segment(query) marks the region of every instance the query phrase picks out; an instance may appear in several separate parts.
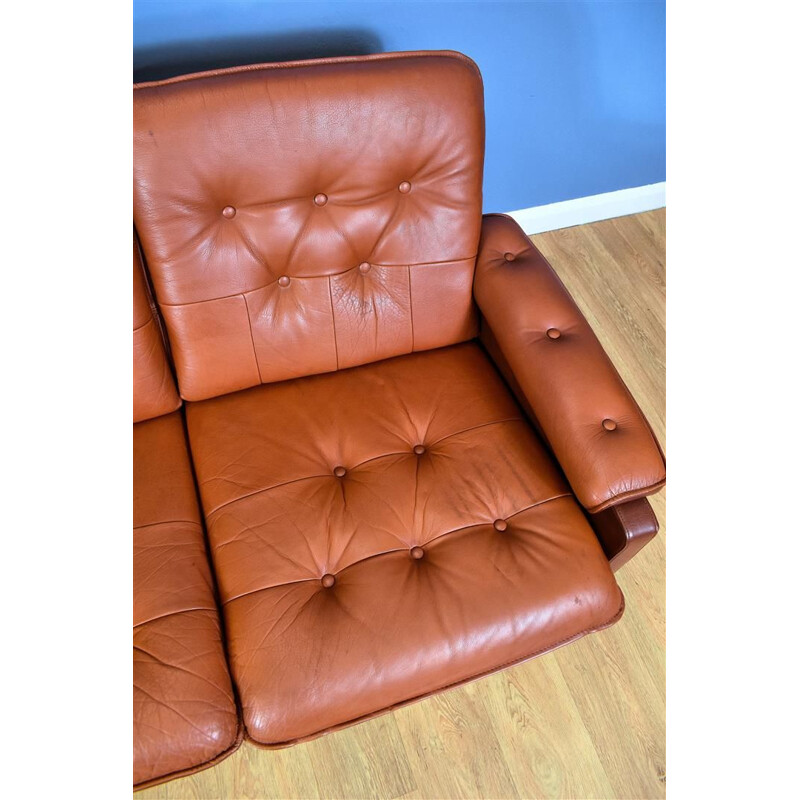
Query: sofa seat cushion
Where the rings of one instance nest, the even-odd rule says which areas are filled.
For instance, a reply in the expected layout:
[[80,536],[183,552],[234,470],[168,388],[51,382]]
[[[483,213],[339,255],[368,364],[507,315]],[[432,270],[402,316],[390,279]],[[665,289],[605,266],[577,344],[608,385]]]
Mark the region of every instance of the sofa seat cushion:
[[233,676],[240,695],[247,734],[256,743],[281,746],[357,720],[537,654],[613,622],[622,611],[622,598],[599,544],[560,473],[480,347],[473,342],[331,373],[263,386],[186,406],[189,433],[223,606]]
[[219,618],[180,412],[136,424],[133,428],[134,469],[133,654],[134,748],[134,784],[142,786],[211,764],[239,742],[239,726],[235,702],[222,644]]

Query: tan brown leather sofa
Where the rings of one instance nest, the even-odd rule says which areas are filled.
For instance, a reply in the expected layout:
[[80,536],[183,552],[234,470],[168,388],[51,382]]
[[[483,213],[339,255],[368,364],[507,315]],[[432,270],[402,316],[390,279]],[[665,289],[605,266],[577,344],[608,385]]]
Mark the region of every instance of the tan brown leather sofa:
[[138,788],[208,766],[235,749],[243,737],[268,748],[301,742],[551,650],[620,619],[625,603],[612,573],[656,533],[657,523],[644,497],[665,485],[665,462],[649,425],[575,304],[546,261],[510,217],[481,214],[484,131],[482,81],[474,62],[455,52],[423,52],[244,67],[137,85],[134,94],[134,222],[147,270],[134,241],[134,782]]

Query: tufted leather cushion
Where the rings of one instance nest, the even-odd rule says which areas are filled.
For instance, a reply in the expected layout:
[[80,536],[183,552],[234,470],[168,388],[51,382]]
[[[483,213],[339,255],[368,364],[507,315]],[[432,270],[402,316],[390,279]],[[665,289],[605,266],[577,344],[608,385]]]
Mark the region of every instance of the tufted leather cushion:
[[167,363],[160,331],[152,309],[138,243],[134,235],[133,246],[133,421],[138,422],[174,411],[180,404],[172,374]]
[[232,671],[241,697],[247,734],[256,742],[275,746],[302,739],[537,654],[614,621],[622,611],[622,597],[597,540],[559,472],[479,345],[468,343],[323,375],[268,385],[187,406],[188,427],[224,610]]
[[212,763],[239,744],[239,722],[221,639],[220,625],[181,416],[178,412],[133,425],[134,475],[134,605],[133,656],[134,784],[145,785]]
[[182,397],[197,400],[268,382],[328,371],[466,340],[477,334],[471,291],[480,226],[483,152],[483,100],[481,78],[474,64],[461,54],[441,53],[394,54],[239,68],[138,86],[134,94],[134,215],[168,331]]
[[581,504],[594,513],[617,503],[648,495],[665,486],[665,461],[649,424],[569,293],[541,254],[513,219],[502,215],[485,216],[473,292],[487,325],[517,383]]

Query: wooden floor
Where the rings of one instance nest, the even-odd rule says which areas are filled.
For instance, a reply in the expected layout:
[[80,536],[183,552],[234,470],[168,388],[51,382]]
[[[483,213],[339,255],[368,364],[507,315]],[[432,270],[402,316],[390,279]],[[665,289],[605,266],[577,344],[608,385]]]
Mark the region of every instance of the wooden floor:
[[[137,800],[148,798],[662,798],[665,794],[665,506],[663,492],[651,500],[662,527],[656,539],[616,575],[628,602],[625,614],[617,625],[545,656],[349,729],[283,751],[264,751],[245,743],[235,755],[210,770],[136,794]],[[531,237],[568,286],[664,444],[665,419],[665,209]]]

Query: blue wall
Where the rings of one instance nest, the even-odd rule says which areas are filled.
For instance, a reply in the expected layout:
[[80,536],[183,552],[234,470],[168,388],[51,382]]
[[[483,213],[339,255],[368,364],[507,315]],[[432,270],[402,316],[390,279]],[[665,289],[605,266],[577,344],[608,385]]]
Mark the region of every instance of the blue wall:
[[485,81],[487,135],[484,201],[485,210],[507,211],[663,181],[665,174],[665,2],[275,2],[271,0],[134,0],[134,80],[145,80],[213,67],[274,60],[419,49],[452,49],[464,52],[477,62]]

